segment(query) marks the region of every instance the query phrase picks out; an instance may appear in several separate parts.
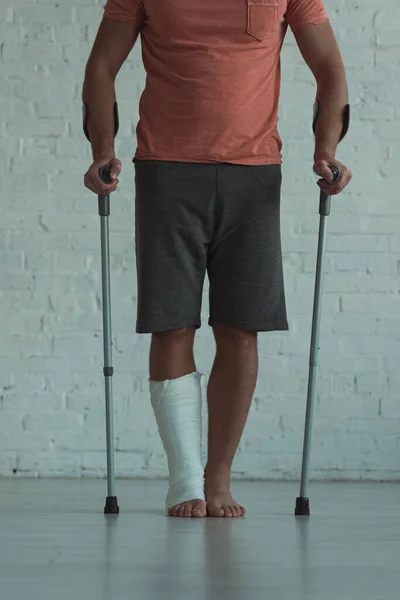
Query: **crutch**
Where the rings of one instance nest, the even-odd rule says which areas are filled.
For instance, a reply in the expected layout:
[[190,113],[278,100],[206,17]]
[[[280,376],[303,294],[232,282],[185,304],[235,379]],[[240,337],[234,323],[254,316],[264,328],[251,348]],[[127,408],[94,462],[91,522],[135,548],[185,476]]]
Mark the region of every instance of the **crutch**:
[[[109,227],[110,203],[110,194],[98,195],[98,202],[100,221],[101,243],[102,285],[103,331],[104,361],[103,373],[105,378],[106,437],[107,457],[107,486],[108,492],[104,509],[104,514],[119,514],[119,507],[115,489],[114,446],[113,400],[112,375],[113,377],[112,354],[111,309],[110,276]],[[104,165],[99,171],[100,178],[106,183],[111,183],[110,172],[110,165]],[[86,137],[90,141],[87,125],[87,105],[83,103],[83,126]],[[115,102],[114,107],[114,127],[116,136],[119,127],[118,106]]]
[[[295,516],[310,516],[310,511],[308,492],[308,486],[311,444],[312,428],[316,391],[321,315],[326,242],[327,222],[331,207],[331,197],[321,191],[319,212],[320,218],[315,284],[311,340],[308,386],[304,437],[300,494],[296,501]],[[350,115],[350,106],[346,105],[344,113],[342,134],[339,141],[343,139],[349,129]],[[330,165],[333,177],[331,184],[336,183],[341,175],[339,168],[335,165]],[[316,101],[314,107],[313,129],[315,133],[320,103]]]

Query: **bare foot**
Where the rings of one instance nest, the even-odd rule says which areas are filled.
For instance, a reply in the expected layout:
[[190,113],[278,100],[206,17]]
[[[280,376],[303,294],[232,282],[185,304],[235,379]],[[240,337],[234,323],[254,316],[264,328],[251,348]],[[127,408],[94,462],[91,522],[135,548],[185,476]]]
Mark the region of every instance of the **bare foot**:
[[205,501],[198,499],[193,500],[185,502],[177,505],[168,509],[168,515],[172,517],[195,518],[202,518],[207,516],[207,507]]
[[246,513],[245,508],[237,503],[233,498],[230,492],[229,483],[214,478],[207,479],[206,476],[205,483],[205,488],[207,504],[207,515],[210,517],[228,518],[243,517]]

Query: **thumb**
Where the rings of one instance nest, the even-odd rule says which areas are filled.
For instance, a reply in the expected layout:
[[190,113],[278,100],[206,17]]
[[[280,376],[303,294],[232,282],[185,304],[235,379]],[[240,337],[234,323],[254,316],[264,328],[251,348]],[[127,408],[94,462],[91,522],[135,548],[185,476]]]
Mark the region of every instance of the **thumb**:
[[113,158],[109,163],[111,166],[110,177],[113,179],[117,179],[121,171],[122,165],[121,166],[121,161],[115,158]]
[[333,178],[333,175],[328,162],[324,160],[320,160],[315,163],[314,167],[314,171],[316,174],[320,176],[328,182],[331,182]]

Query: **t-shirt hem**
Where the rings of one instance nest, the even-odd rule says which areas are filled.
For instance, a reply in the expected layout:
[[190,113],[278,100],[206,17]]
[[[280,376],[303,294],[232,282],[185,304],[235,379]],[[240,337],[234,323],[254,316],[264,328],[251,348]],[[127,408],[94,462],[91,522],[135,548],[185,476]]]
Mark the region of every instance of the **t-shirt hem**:
[[293,33],[295,33],[299,30],[307,26],[314,25],[316,25],[324,23],[329,22],[329,18],[327,17],[320,17],[322,18],[314,19],[310,19],[306,21],[304,21],[296,25],[291,27]]
[[248,165],[271,165],[282,164],[282,159],[281,155],[267,156],[261,156],[238,159],[223,157],[224,156],[214,157],[194,156],[182,154],[180,155],[168,155],[164,154],[160,155],[152,154],[143,154],[136,153],[133,159],[133,162],[143,160],[160,160],[176,162],[209,163],[207,164],[220,163],[226,163]]

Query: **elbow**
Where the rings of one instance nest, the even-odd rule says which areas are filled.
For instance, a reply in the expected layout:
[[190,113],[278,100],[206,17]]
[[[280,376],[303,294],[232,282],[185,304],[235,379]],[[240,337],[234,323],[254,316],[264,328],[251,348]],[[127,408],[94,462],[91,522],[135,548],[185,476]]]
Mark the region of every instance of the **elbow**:
[[93,58],[89,58],[85,70],[85,80],[103,80],[107,82],[115,83],[116,74],[112,72],[110,64],[105,60],[101,60]]
[[315,77],[317,85],[318,95],[320,97],[333,93],[338,96],[344,96],[348,97],[348,89],[345,71],[343,66],[327,65],[316,73]]
[[93,90],[103,89],[109,87],[114,87],[115,83],[116,75],[112,73],[109,65],[104,61],[99,61],[91,58],[90,57],[86,66],[82,91],[82,100],[87,101]]
[[333,81],[336,85],[341,84],[347,86],[346,79],[346,75],[344,65],[341,60],[331,61],[333,60],[328,60],[322,62],[318,67],[314,74],[316,81],[318,85],[324,85],[331,84]]

